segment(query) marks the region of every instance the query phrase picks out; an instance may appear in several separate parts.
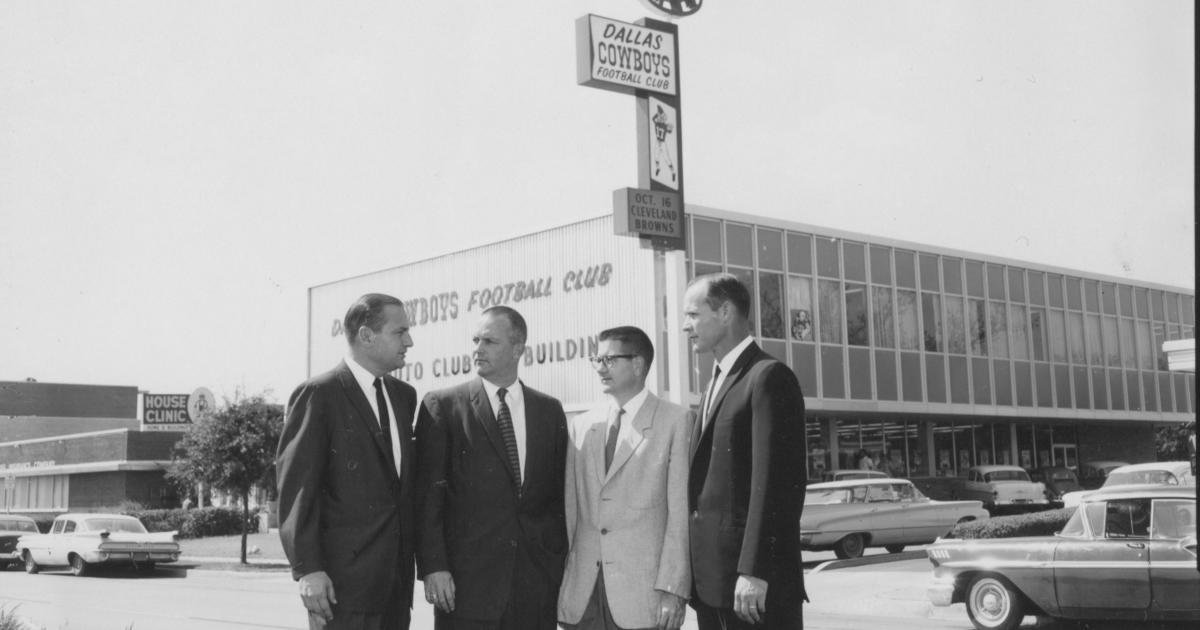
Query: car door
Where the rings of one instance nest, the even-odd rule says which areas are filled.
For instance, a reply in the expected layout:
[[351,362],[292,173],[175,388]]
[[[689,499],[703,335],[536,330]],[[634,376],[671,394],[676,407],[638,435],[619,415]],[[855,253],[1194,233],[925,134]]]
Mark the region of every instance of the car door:
[[36,561],[41,564],[48,565],[52,564],[52,560],[54,553],[54,548],[61,536],[66,523],[67,519],[63,518],[59,518],[54,521],[50,530],[46,535],[38,538],[38,547],[31,549]]
[[946,533],[947,528],[939,528],[939,522],[945,517],[940,514],[941,510],[938,505],[919,495],[912,484],[894,484],[893,488],[897,495],[899,511],[898,518],[902,520],[904,541],[907,544],[930,542],[942,534]]
[[1166,611],[1200,611],[1200,574],[1196,566],[1196,505],[1193,499],[1154,499],[1152,509],[1151,535],[1149,541],[1150,567],[1150,582],[1154,607]]
[[897,494],[890,483],[871,483],[867,488],[867,513],[864,519],[865,529],[871,533],[872,544],[877,545],[891,544],[904,541],[905,518],[903,512],[903,505],[897,501]]
[[49,565],[64,565],[68,563],[68,557],[70,542],[77,534],[78,524],[74,519],[63,519],[61,527],[57,535],[52,536],[49,547],[49,556],[46,562]]
[[1151,602],[1149,548],[1150,499],[1130,499],[1088,503],[1084,507],[1092,535],[1073,539],[1061,539],[1054,554],[1054,580],[1060,608],[1068,616],[1097,617],[1106,614],[1124,618],[1148,609]]

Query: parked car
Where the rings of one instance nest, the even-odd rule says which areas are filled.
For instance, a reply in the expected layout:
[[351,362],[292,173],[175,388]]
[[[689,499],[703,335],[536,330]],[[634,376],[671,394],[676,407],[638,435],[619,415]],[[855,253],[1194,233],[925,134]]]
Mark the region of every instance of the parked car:
[[979,501],[935,501],[925,497],[909,480],[892,478],[872,478],[812,484],[807,487],[803,512],[800,522],[802,550],[833,550],[839,559],[860,557],[866,547],[883,547],[892,553],[899,553],[907,545],[929,543],[946,534],[958,523],[990,517]]
[[22,515],[0,514],[0,570],[6,569],[10,564],[14,564],[20,561],[20,557],[16,543],[21,536],[32,533],[39,533],[36,523],[33,519]]
[[989,511],[1008,509],[1044,508],[1049,505],[1043,484],[1030,479],[1029,475],[1022,467],[1011,465],[983,465],[970,468],[965,478],[952,479],[951,497],[955,499],[980,500]]
[[827,471],[822,474],[821,481],[825,482],[875,478],[889,478],[889,475],[881,471],[854,469],[844,469],[840,470]]
[[1089,490],[1097,489],[1103,485],[1110,471],[1116,468],[1129,465],[1129,462],[1112,460],[1100,460],[1084,462],[1078,467],[1077,476],[1082,489]]
[[[1189,461],[1174,461],[1172,462],[1155,462],[1127,465],[1112,469],[1108,474],[1102,488],[1124,485],[1141,484],[1195,486],[1195,479]],[[1063,498],[1064,507],[1073,507],[1078,505],[1082,499],[1095,490],[1082,490],[1065,494]]]
[[119,565],[132,566],[139,571],[152,572],[157,564],[177,561],[181,551],[174,532],[149,533],[138,519],[126,515],[96,513],[92,514],[66,514],[56,517],[48,534],[31,534],[23,536],[16,542],[27,573],[36,573],[46,566],[69,566],[75,576],[87,575],[97,565]]
[[1039,468],[1030,472],[1031,479],[1041,483],[1045,486],[1045,495],[1051,505],[1063,506],[1062,496],[1069,492],[1078,491],[1082,489],[1074,472],[1066,467],[1053,466]]
[[933,567],[933,580],[927,596],[938,607],[964,602],[970,620],[979,630],[1011,630],[1019,626],[1024,614],[1073,619],[1200,620],[1200,573],[1197,569],[1196,506],[1194,489],[1180,486],[1128,485],[1101,489],[1083,500],[1062,531],[1054,536],[997,539],[939,540],[926,550]]

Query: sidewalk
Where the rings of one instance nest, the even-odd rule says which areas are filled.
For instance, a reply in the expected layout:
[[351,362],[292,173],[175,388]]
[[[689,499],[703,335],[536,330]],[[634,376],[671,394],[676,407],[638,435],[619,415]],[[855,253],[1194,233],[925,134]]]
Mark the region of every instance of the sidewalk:
[[805,575],[805,584],[810,600],[804,610],[835,615],[849,611],[869,611],[874,616],[916,619],[935,619],[949,621],[967,621],[964,604],[941,607],[933,606],[925,596],[933,572],[923,550],[896,554],[889,557],[869,556],[853,561],[837,561],[823,565]]

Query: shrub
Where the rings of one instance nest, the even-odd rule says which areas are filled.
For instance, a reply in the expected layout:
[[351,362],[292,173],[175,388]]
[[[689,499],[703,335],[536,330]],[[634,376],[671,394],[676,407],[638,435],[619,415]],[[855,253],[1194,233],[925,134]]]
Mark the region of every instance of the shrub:
[[[242,509],[235,507],[207,507],[191,509],[170,509],[144,510],[128,513],[140,519],[150,532],[177,531],[180,538],[196,538],[216,536],[241,535]],[[248,532],[257,532],[259,525],[257,517],[253,512],[246,524]]]
[[1022,514],[994,517],[987,520],[966,522],[955,526],[950,537],[965,539],[1022,537],[1027,536],[1045,536],[1054,534],[1064,527],[1074,512],[1074,507]]
[[10,609],[6,607],[0,607],[0,630],[33,630],[20,616],[16,615],[17,605]]

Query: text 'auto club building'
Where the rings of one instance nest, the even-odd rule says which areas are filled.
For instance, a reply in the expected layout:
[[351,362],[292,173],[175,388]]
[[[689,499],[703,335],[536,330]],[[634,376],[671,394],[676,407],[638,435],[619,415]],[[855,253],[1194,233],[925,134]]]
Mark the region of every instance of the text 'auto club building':
[[1154,427],[1194,419],[1195,375],[1169,372],[1163,342],[1194,337],[1194,294],[1186,290],[690,205],[678,219],[687,239],[682,252],[643,248],[638,239],[614,236],[614,218],[607,216],[310,288],[308,373],[323,373],[346,354],[340,321],[348,305],[363,292],[382,291],[405,299],[413,325],[409,364],[397,374],[423,393],[473,377],[470,340],[480,311],[499,303],[523,313],[531,329],[521,371],[524,382],[562,399],[569,411],[579,411],[600,397],[596,376],[586,358],[596,351],[598,331],[616,325],[635,324],[653,335],[657,354],[648,384],[669,399],[696,406],[711,374],[711,357],[693,355],[680,329],[682,292],[691,277],[726,270],[752,287],[754,336],[765,350],[794,368],[806,396],[810,474],[856,466],[854,453],[865,448],[886,472],[901,476],[956,475],[978,464],[1014,464],[1029,468],[1103,459],[1154,461]]

